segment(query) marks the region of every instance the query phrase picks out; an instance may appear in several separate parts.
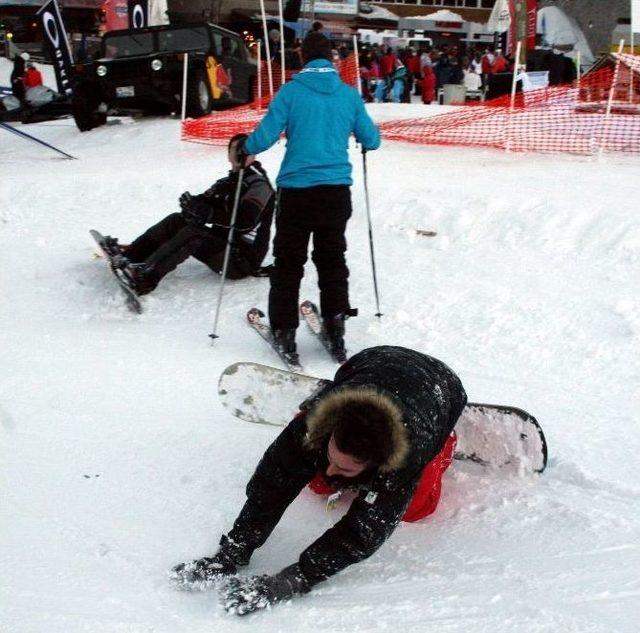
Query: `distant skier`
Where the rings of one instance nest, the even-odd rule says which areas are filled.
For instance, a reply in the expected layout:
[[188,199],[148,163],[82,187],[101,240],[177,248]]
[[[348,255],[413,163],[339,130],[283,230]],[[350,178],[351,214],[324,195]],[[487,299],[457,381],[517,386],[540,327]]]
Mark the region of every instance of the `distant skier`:
[[304,270],[310,238],[313,234],[313,260],[317,268],[320,293],[320,307],[326,333],[335,352],[344,353],[344,320],[355,313],[349,305],[345,229],[352,211],[350,189],[352,182],[348,150],[349,137],[352,133],[365,150],[377,149],[380,144],[379,131],[369,116],[357,91],[343,83],[331,62],[331,44],[320,32],[312,31],[303,39],[302,50],[305,66],[293,79],[279,90],[263,120],[240,148],[240,153],[257,154],[271,147],[285,130],[287,139],[286,152],[277,180],[279,194],[274,245],[274,263],[269,300],[269,318],[276,342],[282,354],[297,362],[295,335],[299,322],[298,309],[299,289]]
[[[221,587],[222,602],[228,611],[242,615],[309,591],[315,585],[350,565],[368,558],[388,539],[401,520],[416,521],[435,511],[440,494],[442,476],[451,461],[455,444],[454,427],[468,399],[458,377],[441,361],[407,348],[383,346],[367,349],[355,355],[339,369],[333,382],[303,411],[296,416],[266,451],[247,486],[247,500],[229,533],[221,538],[218,552],[214,556],[177,565],[172,576],[179,586],[189,588],[231,575]],[[341,519],[301,553],[298,560],[275,575],[236,577],[238,568],[247,565],[254,551],[264,544],[287,508],[306,485],[322,494],[351,488],[357,495]]]
[[[110,246],[113,253],[120,258],[121,267],[137,294],[144,295],[154,290],[162,278],[192,255],[216,272],[222,272],[240,166],[235,156],[235,145],[246,139],[247,134],[238,134],[231,138],[228,145],[228,157],[232,167],[228,176],[219,180],[201,195],[182,194],[179,199],[181,210],[166,217],[127,246],[118,244],[116,238],[111,238]],[[252,155],[244,160],[245,166],[234,237],[227,274],[229,279],[237,279],[258,273],[268,249],[275,197],[274,191],[265,171]]]
[[23,105],[25,101],[25,88],[24,81],[26,62],[30,60],[30,55],[26,52],[24,52],[14,58],[14,63],[10,78],[12,92],[14,97],[20,101],[21,105]]
[[27,62],[23,82],[26,90],[43,85],[43,80],[41,72],[38,70],[32,62]]

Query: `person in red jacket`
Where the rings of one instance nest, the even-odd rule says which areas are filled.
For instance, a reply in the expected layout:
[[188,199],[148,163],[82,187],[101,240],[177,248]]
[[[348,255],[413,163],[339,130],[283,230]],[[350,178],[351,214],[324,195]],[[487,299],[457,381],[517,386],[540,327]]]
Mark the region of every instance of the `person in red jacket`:
[[419,95],[420,93],[420,88],[419,84],[421,77],[420,58],[414,48],[410,48],[409,53],[405,59],[405,65],[410,78],[411,78],[411,82],[415,87],[414,94]]
[[489,82],[489,78],[493,72],[493,65],[495,60],[495,56],[491,49],[487,49],[481,58],[481,65],[482,79],[483,87],[487,87]]
[[422,71],[423,75],[422,84],[422,102],[425,104],[429,104],[436,100],[435,99],[436,77],[431,64],[425,64]]
[[495,74],[506,72],[509,70],[509,63],[502,53],[502,52],[499,48],[496,52],[496,56],[494,62],[492,66],[492,72]]
[[43,85],[43,81],[42,76],[39,70],[34,67],[33,63],[29,62],[24,76],[23,81],[26,90],[27,89]]
[[385,52],[380,61],[380,74],[382,78],[386,78],[393,74],[398,60],[396,56],[392,51],[391,47],[388,47]]

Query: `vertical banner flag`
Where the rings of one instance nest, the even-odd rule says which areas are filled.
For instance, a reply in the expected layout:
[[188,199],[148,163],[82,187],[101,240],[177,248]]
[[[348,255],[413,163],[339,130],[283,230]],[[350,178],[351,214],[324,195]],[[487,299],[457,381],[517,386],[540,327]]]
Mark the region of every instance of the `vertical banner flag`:
[[510,30],[511,18],[509,4],[509,0],[496,0],[487,24],[487,31],[490,33],[504,33]]
[[633,33],[640,33],[640,0],[632,0],[631,11],[631,24]]
[[149,24],[149,0],[128,0],[129,28],[133,29],[146,28]]
[[73,64],[71,50],[68,42],[59,7],[56,0],[49,0],[37,12],[41,22],[46,47],[52,60],[56,77],[58,92],[69,97],[72,91],[71,81]]
[[527,0],[527,50],[534,50],[536,45],[537,25],[537,7],[538,3],[537,0]]
[[521,59],[516,62],[523,63],[526,58],[526,51],[535,49],[535,44],[537,20],[537,0],[509,0],[509,10],[511,19],[509,36],[509,53],[514,54],[519,40],[522,44],[522,48]]

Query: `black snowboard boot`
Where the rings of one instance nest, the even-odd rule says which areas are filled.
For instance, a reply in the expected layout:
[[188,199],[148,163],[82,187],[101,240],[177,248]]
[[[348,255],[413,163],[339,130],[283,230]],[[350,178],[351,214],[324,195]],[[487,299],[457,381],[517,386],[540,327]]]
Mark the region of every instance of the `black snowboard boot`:
[[125,250],[122,245],[118,243],[118,239],[110,236],[104,236],[103,247],[112,258],[115,257],[122,256]]
[[129,262],[121,269],[128,282],[137,295],[144,295],[149,293],[156,288],[159,282],[159,278],[152,268],[144,263],[131,263]]
[[345,331],[345,322],[346,318],[345,314],[341,313],[332,317],[323,318],[323,327],[324,333],[330,345],[330,349],[331,353],[337,361],[341,363],[347,361],[344,339]]
[[295,340],[296,331],[295,327],[290,329],[277,329],[273,331],[275,343],[280,352],[291,364],[299,364],[299,357],[296,350],[297,350]]

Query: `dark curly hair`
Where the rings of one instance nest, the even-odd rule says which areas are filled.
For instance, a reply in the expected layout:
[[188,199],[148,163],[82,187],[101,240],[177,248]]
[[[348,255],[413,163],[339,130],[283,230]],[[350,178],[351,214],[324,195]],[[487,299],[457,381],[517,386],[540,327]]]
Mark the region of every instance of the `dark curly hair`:
[[387,413],[373,404],[353,403],[346,403],[336,413],[335,424],[333,435],[336,446],[340,451],[349,455],[361,462],[365,462],[373,466],[378,466],[385,463],[389,458],[393,450],[393,438]]

